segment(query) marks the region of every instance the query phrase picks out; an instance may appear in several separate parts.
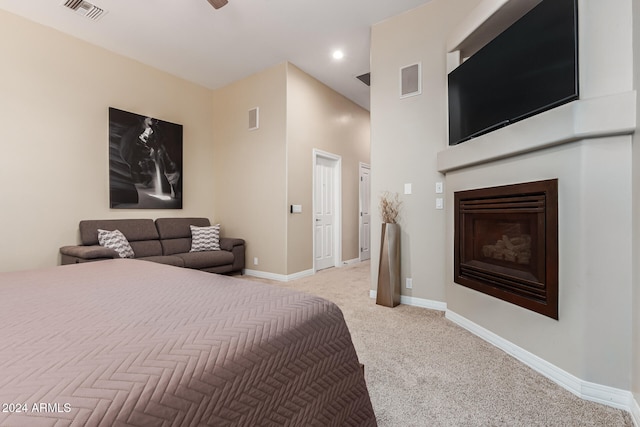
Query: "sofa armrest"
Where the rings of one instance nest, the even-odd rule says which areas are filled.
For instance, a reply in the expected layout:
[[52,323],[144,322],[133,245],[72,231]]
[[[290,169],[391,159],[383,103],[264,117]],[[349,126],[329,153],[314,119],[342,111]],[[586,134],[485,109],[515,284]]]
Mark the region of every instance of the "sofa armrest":
[[243,239],[235,238],[220,238],[219,243],[220,243],[220,247],[222,250],[229,251],[233,251],[234,246],[240,246],[245,244],[245,241]]
[[220,248],[223,250],[232,252],[234,256],[234,259],[231,271],[238,271],[242,272],[245,266],[245,242],[243,239],[235,238],[220,238]]
[[120,257],[115,250],[96,245],[90,246],[79,246],[65,246],[60,248],[60,254],[77,258],[84,260],[105,259],[111,259]]

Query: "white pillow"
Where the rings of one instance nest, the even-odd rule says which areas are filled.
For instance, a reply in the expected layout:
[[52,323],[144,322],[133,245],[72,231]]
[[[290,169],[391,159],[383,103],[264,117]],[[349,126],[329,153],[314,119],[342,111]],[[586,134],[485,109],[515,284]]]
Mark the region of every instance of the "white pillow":
[[135,255],[133,250],[125,236],[117,229],[112,231],[98,229],[98,241],[101,246],[115,250],[121,258],[134,258]]
[[220,250],[220,246],[219,242],[220,236],[220,223],[212,226],[201,227],[190,225],[192,237],[192,240],[190,252],[208,251],[215,250]]

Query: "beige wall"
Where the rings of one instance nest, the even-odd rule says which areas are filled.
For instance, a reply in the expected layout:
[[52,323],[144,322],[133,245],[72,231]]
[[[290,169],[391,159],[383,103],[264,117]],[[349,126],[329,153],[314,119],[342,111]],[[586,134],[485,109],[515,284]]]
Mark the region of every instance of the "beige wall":
[[[213,156],[211,119],[212,115],[211,92],[206,89],[0,10],[0,50],[3,64],[0,68],[0,144],[4,153],[0,158],[0,179],[3,189],[0,199],[0,235],[4,241],[0,248],[0,271],[23,269],[55,265],[59,262],[58,247],[76,243],[78,236],[78,223],[81,219],[96,218],[182,216],[214,216],[213,195],[201,189],[214,183],[214,172],[210,165]],[[184,210],[110,210],[109,205],[108,176],[108,107],[114,107],[184,125]]]
[[[6,243],[0,246],[0,271],[55,265],[59,262],[58,247],[78,242],[78,221],[90,218],[205,216],[222,224],[222,235],[244,237],[247,241],[247,268],[285,276],[311,267],[311,225],[303,233],[300,218],[288,216],[289,199],[303,200],[306,215],[310,214],[310,187],[299,186],[310,178],[311,153],[303,160],[309,147],[318,147],[344,155],[345,205],[343,250],[348,259],[357,257],[357,198],[353,189],[357,182],[357,161],[368,161],[368,113],[286,62],[214,92],[9,13],[0,12],[0,46],[5,66],[0,68],[0,79],[2,83],[0,136],[5,153],[0,162],[0,172],[5,189],[0,208],[2,217],[0,232]],[[108,107],[148,115],[184,126],[183,210],[126,210],[109,208],[108,168]],[[248,131],[248,109],[260,108],[260,129]],[[287,103],[295,105],[296,111],[287,116]],[[310,139],[304,129],[314,129]],[[293,166],[288,174],[287,163]],[[253,265],[254,256],[260,264]]]
[[[343,260],[358,258],[358,161],[368,162],[369,128],[369,113],[289,63],[282,63],[214,92],[214,137],[215,153],[214,168],[219,179],[214,189],[216,208],[216,221],[220,221],[228,234],[245,238],[247,242],[247,269],[283,278],[313,268],[311,199],[312,191],[312,149],[317,148],[343,156]],[[247,130],[248,110],[259,106],[260,116],[260,129],[251,131]],[[289,214],[289,204],[302,204],[303,214]],[[254,265],[254,258],[258,258],[258,264]]]
[[342,162],[342,260],[347,261],[359,258],[359,163],[369,163],[370,131],[369,112],[360,107],[302,71],[289,63],[287,78],[288,85],[287,98],[287,136],[288,204],[302,204],[303,214],[288,214],[288,275],[313,268],[313,237],[312,192],[313,170],[312,156],[313,148],[341,156]]
[[[281,64],[217,90],[214,94],[214,144],[215,150],[213,167],[219,179],[211,190],[216,204],[216,221],[221,222],[223,234],[245,238],[246,244],[246,268],[278,274],[286,274],[286,229],[287,225],[286,176],[286,64]],[[248,110],[259,107],[259,129],[248,131]],[[257,256],[258,266],[252,263]]]
[[[421,8],[374,26],[372,33],[372,164],[374,193],[384,190],[402,192],[402,183],[413,182],[413,195],[402,196],[405,205],[402,214],[402,277],[413,277],[413,290],[402,289],[405,295],[446,302],[448,309],[506,339],[583,380],[630,391],[632,366],[638,367],[638,356],[632,356],[632,296],[632,174],[637,172],[633,166],[631,136],[621,136],[590,139],[449,172],[444,177],[437,172],[436,155],[447,148],[445,40],[450,30],[479,2],[434,0]],[[453,191],[554,177],[560,178],[560,321],[555,321],[453,283],[452,273],[453,251],[452,201]],[[605,4],[597,0],[582,0],[580,4],[580,79],[582,100],[632,91],[632,49],[631,0]],[[423,95],[398,100],[398,68],[418,61],[422,61]],[[445,210],[434,211],[434,183],[437,179],[445,182]],[[528,136],[536,131],[522,124],[482,137],[489,142],[500,133],[518,138],[518,128]],[[541,128],[548,134],[565,123],[541,122]],[[372,259],[376,259],[379,236],[373,233]],[[372,290],[375,286],[377,262],[372,264]],[[597,119],[588,126],[596,129],[600,124]]]

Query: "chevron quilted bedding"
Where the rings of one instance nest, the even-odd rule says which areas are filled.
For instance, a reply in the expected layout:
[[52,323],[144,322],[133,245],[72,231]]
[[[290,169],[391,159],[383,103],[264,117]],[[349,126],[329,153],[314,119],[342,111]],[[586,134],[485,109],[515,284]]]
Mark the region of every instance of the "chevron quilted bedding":
[[143,261],[122,259],[0,274],[0,426],[314,426],[372,426],[376,423],[369,396],[350,335],[340,310],[332,303],[315,296],[239,279]]

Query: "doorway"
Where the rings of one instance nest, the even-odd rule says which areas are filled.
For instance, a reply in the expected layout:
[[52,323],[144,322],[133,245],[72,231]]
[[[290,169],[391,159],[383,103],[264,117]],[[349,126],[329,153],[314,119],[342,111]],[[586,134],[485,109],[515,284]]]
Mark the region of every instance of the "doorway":
[[313,182],[313,240],[314,272],[339,265],[341,257],[341,156],[314,149],[313,154],[314,169]]
[[370,238],[371,234],[370,227],[371,214],[370,179],[370,165],[364,163],[360,163],[359,168],[359,203],[360,207],[359,230],[360,254],[360,261],[364,261],[370,259]]

